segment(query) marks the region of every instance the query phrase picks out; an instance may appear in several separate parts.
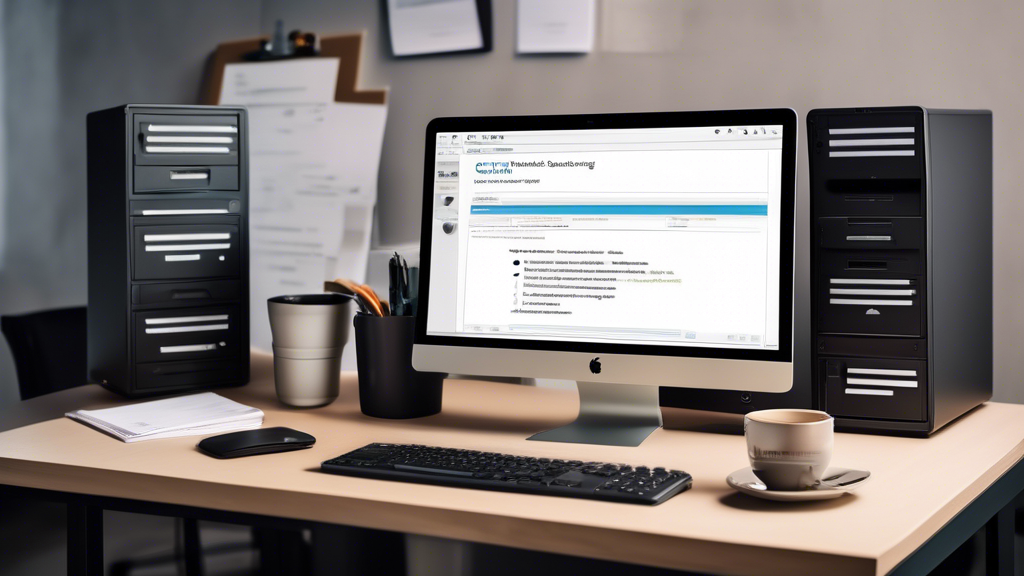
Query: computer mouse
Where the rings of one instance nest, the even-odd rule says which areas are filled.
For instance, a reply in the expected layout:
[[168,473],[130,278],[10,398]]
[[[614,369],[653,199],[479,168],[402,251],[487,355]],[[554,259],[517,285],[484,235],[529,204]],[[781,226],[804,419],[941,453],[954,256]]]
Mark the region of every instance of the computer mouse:
[[219,458],[231,458],[296,450],[311,447],[315,442],[315,438],[309,434],[285,427],[271,427],[230,433],[202,439],[197,445],[200,450],[211,456]]

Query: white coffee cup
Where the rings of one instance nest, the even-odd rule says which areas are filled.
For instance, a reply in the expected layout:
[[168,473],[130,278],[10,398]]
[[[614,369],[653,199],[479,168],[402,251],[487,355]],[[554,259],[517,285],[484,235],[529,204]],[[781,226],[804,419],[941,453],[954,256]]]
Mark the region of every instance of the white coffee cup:
[[832,457],[834,437],[834,419],[825,412],[801,409],[774,409],[748,413],[743,420],[749,460],[755,475],[771,490],[802,490],[811,486],[821,479]]

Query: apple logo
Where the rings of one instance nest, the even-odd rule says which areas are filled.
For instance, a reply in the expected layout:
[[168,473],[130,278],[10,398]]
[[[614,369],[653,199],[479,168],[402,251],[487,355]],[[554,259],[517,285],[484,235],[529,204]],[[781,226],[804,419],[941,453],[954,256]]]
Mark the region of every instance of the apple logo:
[[589,365],[590,371],[594,374],[599,374],[601,371],[601,364],[598,356],[590,361]]

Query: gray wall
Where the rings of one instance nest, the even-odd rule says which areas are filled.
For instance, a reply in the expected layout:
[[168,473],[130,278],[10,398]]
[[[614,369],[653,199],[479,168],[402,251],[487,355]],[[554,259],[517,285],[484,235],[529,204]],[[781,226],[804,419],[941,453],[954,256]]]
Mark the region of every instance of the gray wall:
[[[6,88],[4,110],[7,132],[5,209],[0,209],[7,256],[0,270],[0,313],[85,303],[84,120],[87,111],[130,101],[195,102],[204,59],[219,41],[269,33],[276,19],[323,35],[368,30],[361,82],[367,87],[391,86],[391,100],[380,178],[380,243],[386,245],[417,241],[421,189],[423,130],[429,118],[447,115],[600,112],[790,106],[802,114],[814,107],[918,104],[935,107],[991,108],[995,114],[995,283],[996,399],[1024,402],[1023,363],[1017,342],[1024,329],[1024,302],[1015,298],[1024,270],[1018,247],[1024,245],[1024,202],[1014,185],[1024,180],[1021,96],[1024,72],[1017,55],[1024,53],[1024,3],[981,0],[968,3],[908,4],[869,0],[859,2],[782,0],[777,2],[685,0],[681,51],[655,55],[597,52],[580,57],[514,56],[514,1],[494,0],[494,51],[488,54],[396,60],[390,59],[380,0],[317,2],[311,0],[118,2],[114,1],[5,0],[2,23]],[[798,349],[806,348],[809,308],[807,297],[808,229],[804,224],[798,230]],[[16,397],[8,350],[0,346],[0,402]],[[807,177],[801,136],[798,210],[807,215]],[[802,378],[807,378],[806,354],[797,357]]]
[[[1024,70],[1019,58],[1024,47],[1024,3],[987,0],[958,3],[914,3],[862,0],[857,2],[789,0],[766,2],[685,0],[682,51],[652,55],[597,52],[583,56],[558,57],[514,55],[514,1],[494,0],[494,51],[488,54],[397,60],[388,57],[387,36],[379,3],[371,0],[326,3],[309,0],[264,0],[260,32],[271,33],[275,19],[285,19],[288,28],[298,27],[328,34],[366,29],[369,52],[363,59],[362,82],[365,87],[391,86],[391,101],[380,176],[380,240],[383,245],[418,241],[424,126],[433,117],[451,115],[616,112],[785,106],[795,108],[802,115],[816,107],[919,105],[942,108],[989,108],[995,113],[995,399],[1024,403],[1024,355],[1018,353],[1024,325],[1024,302],[1015,297],[1024,277],[1020,247],[1024,245],[1024,199],[1016,191],[1024,176],[1024,102],[1021,98]],[[797,361],[800,378],[809,378],[808,234],[806,222],[798,228]],[[800,134],[798,209],[803,218],[808,214],[805,138]]]

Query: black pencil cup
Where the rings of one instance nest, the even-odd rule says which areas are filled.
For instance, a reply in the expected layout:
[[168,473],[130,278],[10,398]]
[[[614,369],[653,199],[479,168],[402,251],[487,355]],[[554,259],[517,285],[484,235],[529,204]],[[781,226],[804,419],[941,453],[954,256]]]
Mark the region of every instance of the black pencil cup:
[[415,324],[415,316],[391,316],[381,317],[357,313],[354,320],[360,404],[361,410],[366,415],[379,418],[402,419],[428,416],[441,411],[444,373],[414,371],[411,363]]

